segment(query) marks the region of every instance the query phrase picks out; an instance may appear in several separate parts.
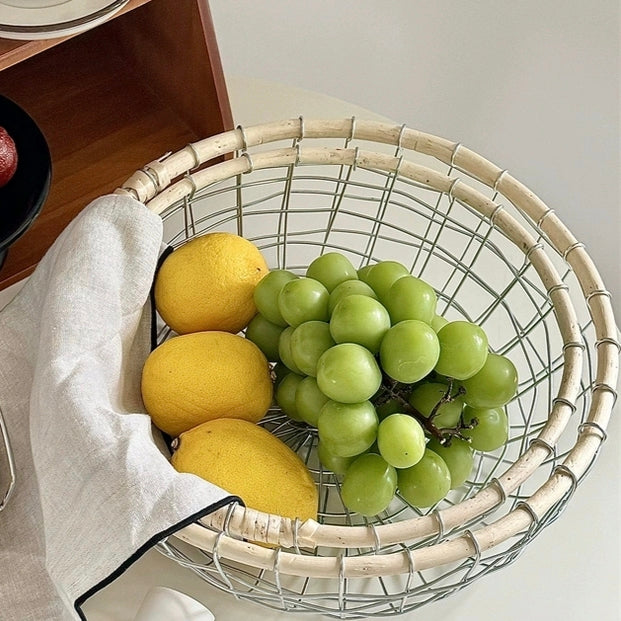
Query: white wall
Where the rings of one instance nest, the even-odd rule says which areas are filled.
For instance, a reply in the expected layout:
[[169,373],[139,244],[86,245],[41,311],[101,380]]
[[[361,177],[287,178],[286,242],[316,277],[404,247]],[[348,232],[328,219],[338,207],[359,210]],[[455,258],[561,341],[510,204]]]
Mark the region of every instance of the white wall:
[[619,0],[468,0],[268,0],[209,0],[225,72],[231,81],[239,76],[278,82],[342,99],[394,120],[465,144],[511,172],[550,205],[588,249],[613,295],[617,308],[621,309],[620,251],[621,238],[619,88]]

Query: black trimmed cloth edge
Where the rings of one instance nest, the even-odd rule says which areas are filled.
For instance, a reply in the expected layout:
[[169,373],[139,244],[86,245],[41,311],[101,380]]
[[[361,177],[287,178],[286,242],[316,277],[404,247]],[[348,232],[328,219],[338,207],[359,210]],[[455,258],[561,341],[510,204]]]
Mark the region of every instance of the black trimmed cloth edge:
[[120,565],[105,578],[89,589],[75,600],[74,604],[74,608],[82,621],[88,621],[82,610],[83,604],[98,592],[110,584],[118,578],[147,552],[162,540],[201,518],[219,509],[232,503],[236,502],[243,506],[242,499],[234,495],[230,495],[214,503],[187,517],[175,524],[154,535],[142,545]]
[[[150,302],[151,316],[151,350],[155,349],[157,345],[157,315],[154,288],[152,285],[149,298]],[[156,266],[154,277],[154,281],[164,261],[174,250],[172,246],[167,246],[161,253]]]

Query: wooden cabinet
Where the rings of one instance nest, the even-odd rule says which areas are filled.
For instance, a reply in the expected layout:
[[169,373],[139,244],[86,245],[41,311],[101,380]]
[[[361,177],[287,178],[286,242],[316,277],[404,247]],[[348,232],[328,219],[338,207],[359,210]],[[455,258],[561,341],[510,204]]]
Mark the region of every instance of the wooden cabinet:
[[72,37],[39,41],[15,41],[0,39],[0,92],[22,106],[38,123],[49,143],[53,165],[51,190],[42,212],[27,233],[12,246],[0,274],[0,289],[29,275],[47,249],[72,218],[93,199],[112,191],[137,169],[168,151],[179,149],[189,142],[233,128],[233,122],[207,0],[131,0],[122,10],[101,26]]

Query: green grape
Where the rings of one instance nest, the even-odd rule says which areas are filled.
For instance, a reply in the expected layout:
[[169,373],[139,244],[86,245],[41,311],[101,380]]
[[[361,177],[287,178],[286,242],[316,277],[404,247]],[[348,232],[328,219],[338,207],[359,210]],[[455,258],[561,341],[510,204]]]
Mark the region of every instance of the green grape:
[[380,359],[383,370],[394,380],[404,383],[413,383],[420,380],[430,373],[436,364],[440,351],[438,336],[428,324],[418,320],[406,320],[396,324],[387,331],[380,346]]
[[385,300],[390,288],[396,280],[404,276],[409,276],[410,274],[405,266],[395,261],[382,261],[370,267],[361,277],[359,270],[358,275],[364,281],[375,291],[380,301]]
[[290,372],[290,373],[281,380],[276,389],[275,398],[276,402],[281,409],[292,419],[299,422],[302,420],[299,415],[295,404],[295,400],[297,388],[302,380],[302,376]]
[[474,452],[469,443],[459,438],[452,438],[448,446],[442,445],[437,438],[431,438],[427,444],[427,448],[440,456],[446,464],[449,470],[451,479],[451,489],[454,489],[462,485],[470,475],[473,467],[474,459]]
[[358,278],[364,282],[367,283],[367,278],[368,274],[370,271],[374,266],[374,264],[368,264],[358,269],[357,272]]
[[380,404],[375,406],[378,417],[380,421],[381,421],[392,414],[399,413],[403,412],[403,407],[399,401],[395,398],[391,398],[386,401]]
[[330,294],[329,301],[329,313],[331,315],[336,305],[342,298],[352,294],[365,295],[372,298],[377,299],[377,296],[371,287],[361,280],[355,279],[342,282],[334,288]]
[[436,314],[433,318],[430,325],[436,332],[436,333],[449,322],[448,321],[445,317]]
[[425,450],[426,440],[424,432],[417,420],[406,414],[396,413],[389,416],[380,422],[377,433],[377,441],[380,454],[389,464],[396,468],[408,468],[417,463],[422,457]]
[[408,503],[417,508],[423,508],[432,506],[444,498],[451,488],[451,476],[448,466],[438,454],[427,448],[421,460],[411,467],[398,470],[398,488],[401,495]]
[[257,283],[253,293],[253,298],[258,311],[269,321],[277,325],[285,327],[287,324],[280,311],[278,305],[278,297],[281,290],[284,285],[291,280],[297,279],[298,275],[286,270],[270,270],[268,274]]
[[299,417],[305,422],[312,426],[317,427],[318,420],[321,409],[329,400],[320,390],[314,377],[307,376],[298,384],[295,396],[295,406]]
[[314,320],[325,321],[329,320],[328,306],[329,296],[328,290],[318,281],[307,277],[291,280],[284,284],[278,296],[278,307],[285,321],[291,326],[297,326],[304,322]]
[[440,344],[440,356],[434,369],[440,374],[460,380],[468,378],[474,375],[484,366],[488,353],[488,340],[484,330],[474,323],[463,321],[454,321],[446,324],[437,333]]
[[377,436],[378,420],[374,406],[368,401],[357,403],[341,403],[334,401],[328,401],[321,409],[317,424],[319,440],[324,443],[325,448],[333,454],[340,457],[348,457],[360,454],[367,450],[375,441]]
[[391,321],[394,324],[404,320],[419,320],[431,325],[437,305],[437,297],[435,292],[429,284],[419,278],[409,275],[397,279],[391,286],[383,301],[390,315]]
[[[428,382],[416,386],[412,391],[409,398],[409,402],[419,413],[428,418],[437,405],[446,394],[448,386],[445,384],[437,382]],[[439,428],[452,428],[457,426],[460,420],[463,407],[463,400],[459,397],[453,397],[452,400],[442,404],[437,410],[433,420],[434,425]]]
[[380,386],[382,378],[381,370],[371,352],[358,344],[350,343],[342,343],[334,346],[323,353],[317,364],[317,382],[321,391],[333,400],[345,403],[357,403],[368,400],[376,393]]
[[472,424],[475,418],[478,422],[472,429],[464,429],[461,434],[470,439],[470,444],[474,449],[482,451],[493,451],[502,446],[507,442],[508,436],[508,419],[504,407],[486,408],[473,408],[469,406],[465,406],[463,416],[464,423],[467,425]]
[[317,447],[317,453],[322,466],[326,469],[336,474],[341,475],[345,474],[349,467],[358,456],[343,457],[337,456],[327,450],[322,441],[319,441]]
[[367,516],[377,515],[388,507],[395,494],[397,482],[397,471],[385,461],[380,455],[373,453],[366,453],[356,458],[350,466],[345,474],[341,488],[341,499],[348,510]]
[[303,375],[303,373],[295,363],[291,349],[291,338],[295,329],[294,327],[290,326],[283,329],[279,338],[278,352],[280,360],[289,370],[299,375]]
[[290,338],[290,346],[292,358],[294,363],[304,375],[316,376],[317,361],[324,352],[335,344],[330,332],[330,327],[328,323],[319,321],[312,320],[301,324],[294,328]]
[[268,361],[279,362],[279,339],[284,328],[267,320],[262,314],[258,313],[250,322],[247,326],[245,336],[251,341],[255,343],[264,354]]
[[341,254],[336,252],[331,252],[322,255],[313,260],[306,271],[306,276],[314,279],[322,283],[330,293],[337,285],[345,281],[358,278],[357,271],[348,258]]
[[374,354],[378,353],[383,336],[390,327],[390,317],[387,311],[381,303],[375,299],[364,295],[352,294],[344,298],[337,304],[332,313],[329,324],[332,337],[336,343],[357,343],[365,347]]
[[491,408],[505,405],[515,396],[518,383],[518,376],[517,371],[511,360],[501,355],[489,353],[483,367],[472,377],[463,381],[462,384],[465,390],[464,402],[473,407]]

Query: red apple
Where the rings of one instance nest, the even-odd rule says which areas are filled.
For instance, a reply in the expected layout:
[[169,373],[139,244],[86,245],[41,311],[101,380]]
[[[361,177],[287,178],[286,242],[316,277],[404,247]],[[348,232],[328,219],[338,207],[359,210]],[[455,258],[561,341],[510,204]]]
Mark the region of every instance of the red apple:
[[12,178],[17,168],[18,158],[16,147],[14,141],[4,127],[0,127],[0,187],[5,186]]

